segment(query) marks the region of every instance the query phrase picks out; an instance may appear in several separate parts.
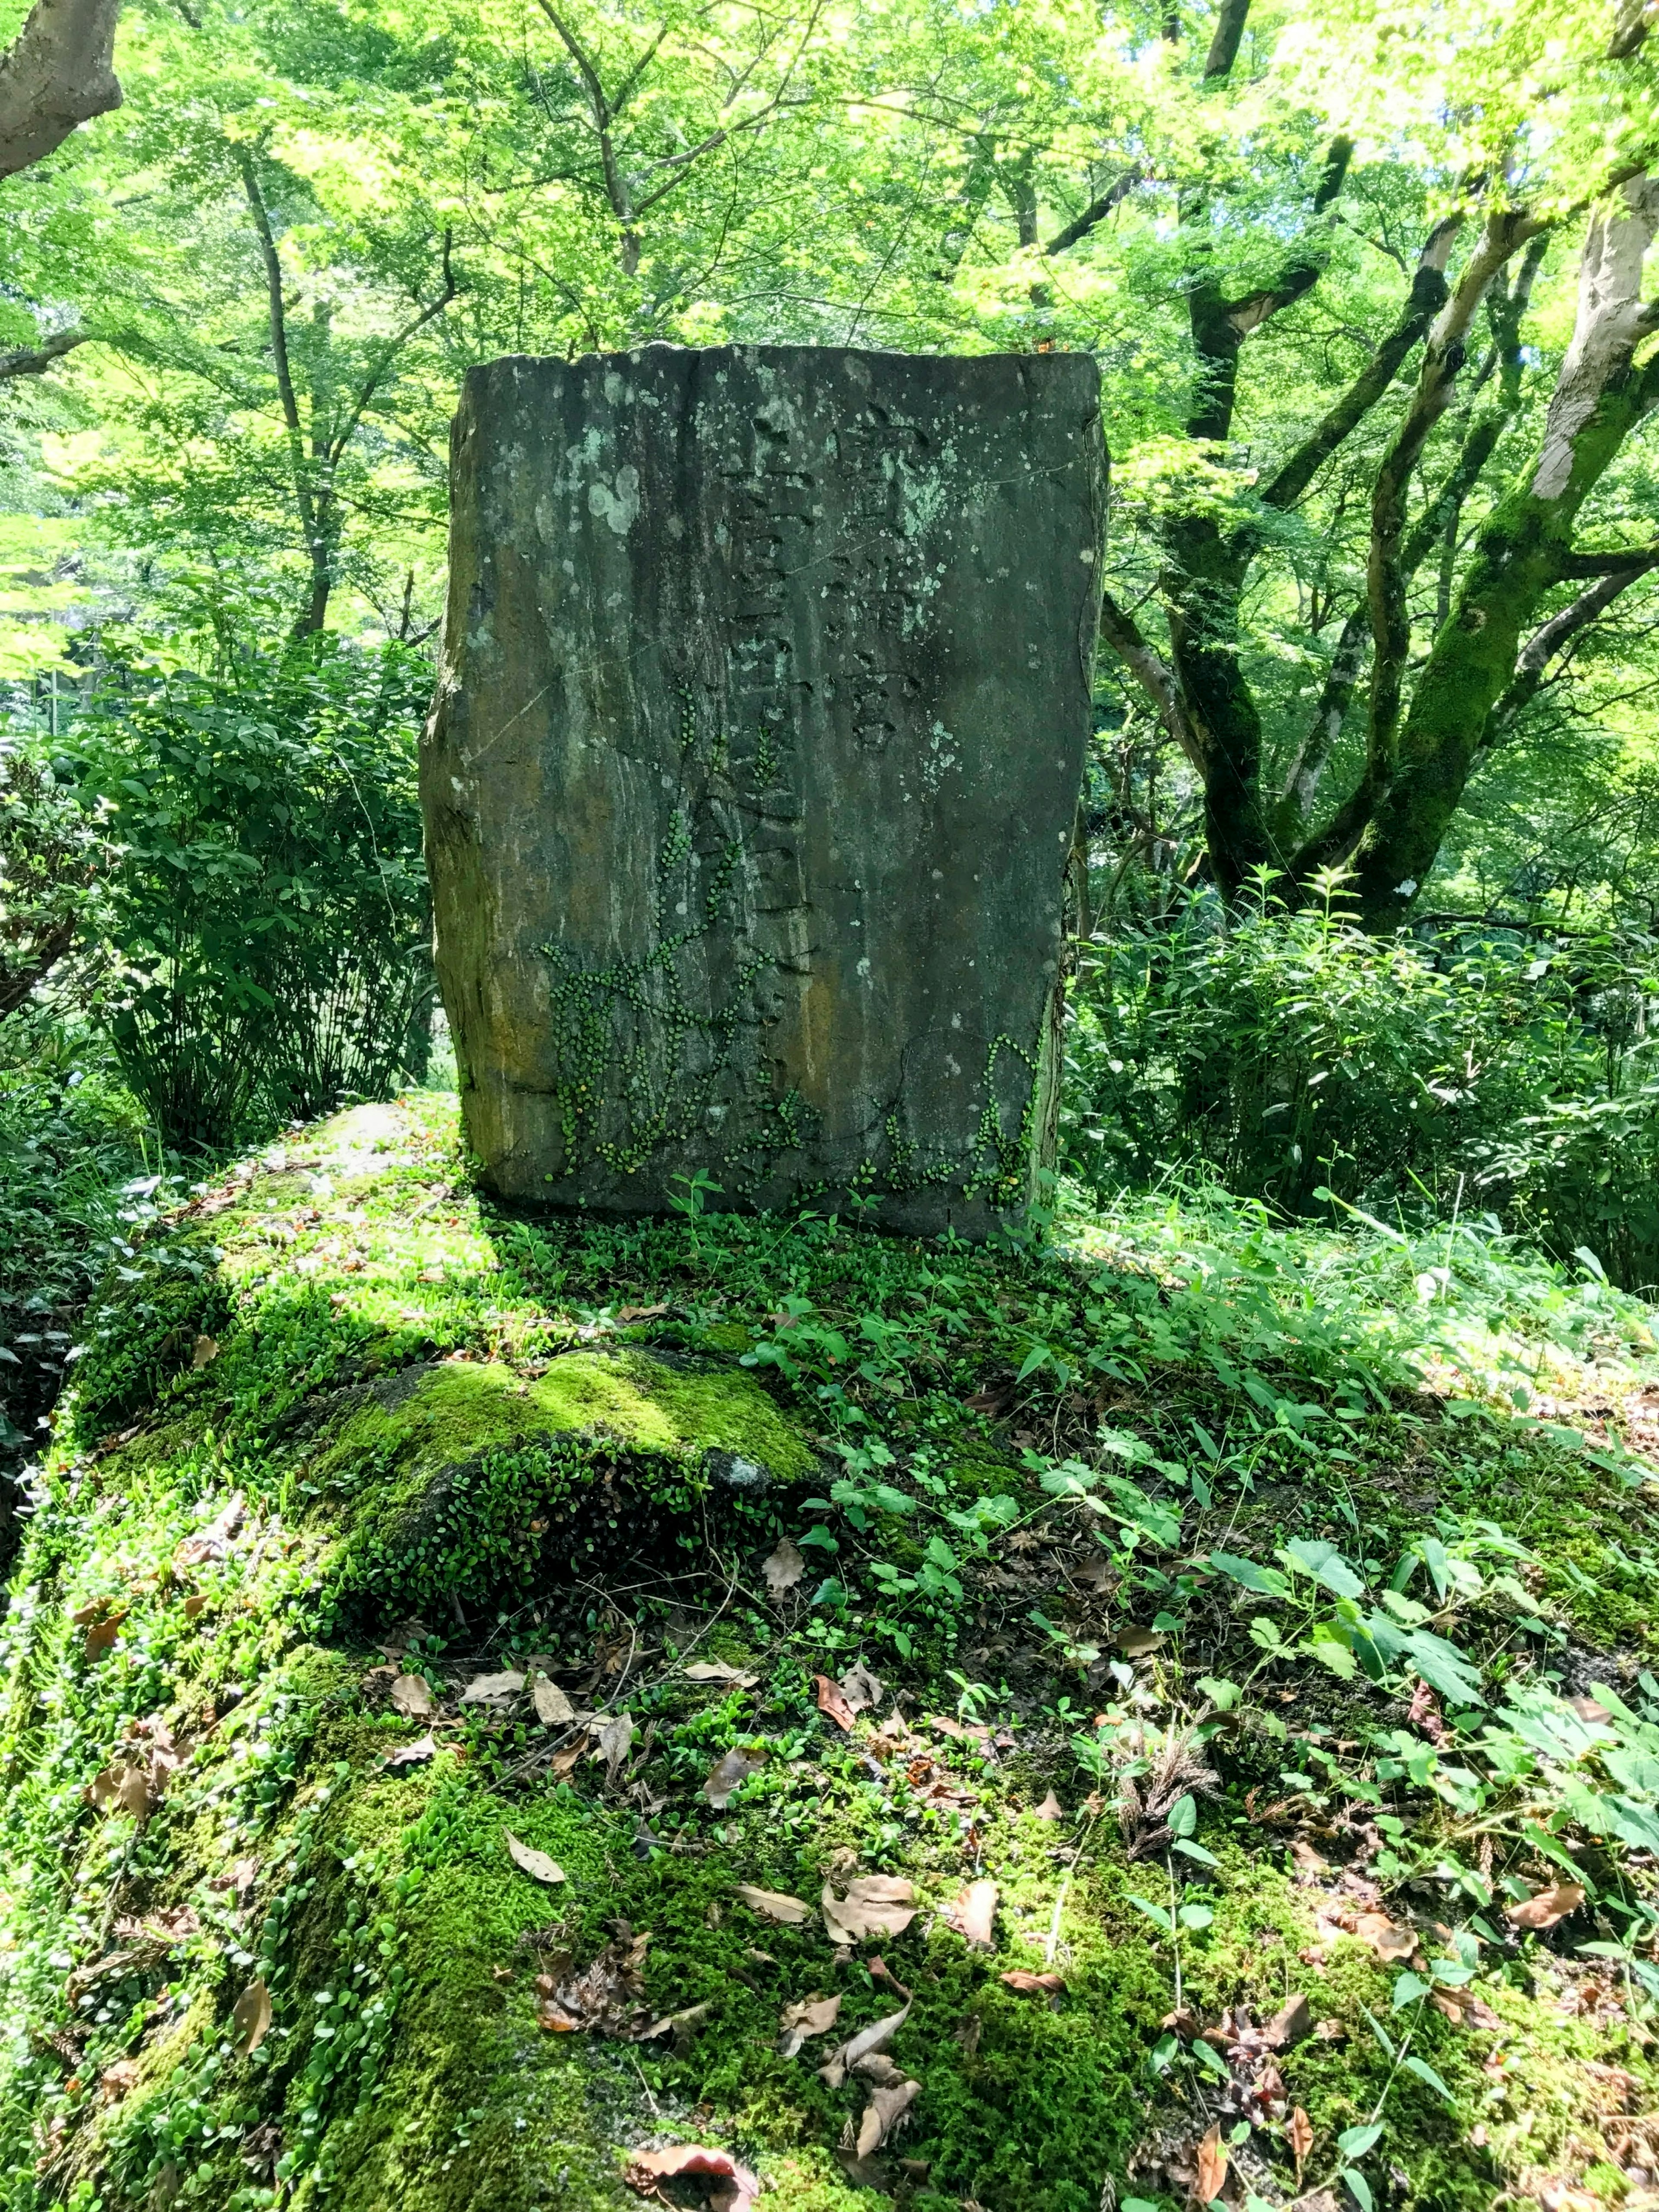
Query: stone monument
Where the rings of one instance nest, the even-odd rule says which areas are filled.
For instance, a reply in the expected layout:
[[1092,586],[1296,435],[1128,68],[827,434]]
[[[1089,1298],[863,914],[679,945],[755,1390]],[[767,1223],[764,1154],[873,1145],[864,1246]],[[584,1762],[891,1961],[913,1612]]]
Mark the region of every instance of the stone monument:
[[451,570],[442,669],[421,768],[440,978],[459,1055],[466,1133],[488,1182],[504,1197],[620,1213],[664,1210],[696,1187],[711,1208],[847,1205],[892,1228],[982,1235],[1028,1194],[1033,1167],[1053,1147],[1063,887],[1089,727],[1105,473],[1096,365],[1082,355],[933,358],[830,347],[652,347],[574,361],[507,357],[469,372],[453,432]]

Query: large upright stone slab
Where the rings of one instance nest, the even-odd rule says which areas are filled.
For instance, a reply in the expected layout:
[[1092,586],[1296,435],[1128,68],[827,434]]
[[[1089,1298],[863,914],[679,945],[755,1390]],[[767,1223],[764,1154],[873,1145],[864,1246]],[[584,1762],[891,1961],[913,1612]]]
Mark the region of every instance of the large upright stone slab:
[[662,1210],[702,1170],[729,1207],[869,1198],[868,1218],[904,1228],[981,1233],[1024,1196],[1053,1110],[1062,884],[1090,720],[1104,471],[1095,365],[1081,356],[933,359],[842,349],[655,347],[574,362],[508,357],[469,373],[453,433],[452,565],[443,667],[421,771],[441,985],[459,1053],[467,1135],[490,1184],[508,1197],[623,1212]]

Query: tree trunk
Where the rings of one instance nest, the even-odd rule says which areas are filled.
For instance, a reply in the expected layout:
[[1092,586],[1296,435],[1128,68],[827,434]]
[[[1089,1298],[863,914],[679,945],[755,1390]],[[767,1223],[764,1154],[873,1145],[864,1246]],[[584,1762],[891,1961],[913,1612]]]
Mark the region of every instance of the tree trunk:
[[9,50],[0,60],[0,178],[18,173],[52,154],[81,123],[119,106],[122,95],[112,64],[119,0],[39,0]]
[[1455,614],[1431,646],[1405,721],[1388,787],[1372,810],[1356,854],[1357,891],[1369,926],[1394,927],[1432,866],[1483,740],[1488,716],[1513,679],[1520,642],[1545,594],[1569,572],[1571,530],[1584,501],[1637,423],[1659,399],[1659,365],[1633,366],[1634,349],[1659,324],[1659,303],[1641,301],[1641,260],[1659,227],[1659,179],[1644,177],[1625,185],[1613,206],[1593,216],[1582,256],[1576,331],[1549,407],[1542,447],[1534,463],[1482,528]]

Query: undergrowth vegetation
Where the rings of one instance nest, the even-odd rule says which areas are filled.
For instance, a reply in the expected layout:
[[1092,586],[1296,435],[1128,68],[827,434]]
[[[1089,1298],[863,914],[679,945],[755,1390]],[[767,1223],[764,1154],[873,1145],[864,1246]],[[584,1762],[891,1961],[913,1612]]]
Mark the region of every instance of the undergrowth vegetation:
[[1410,1221],[1489,1210],[1564,1260],[1584,1246],[1613,1279],[1633,1289],[1659,1280],[1659,1218],[1654,1198],[1659,1109],[1652,1046],[1656,947],[1640,933],[1566,934],[1468,921],[1391,935],[1367,935],[1348,917],[1341,878],[1328,878],[1322,898],[1289,909],[1264,871],[1253,901],[1229,917],[1209,893],[1193,896],[1172,921],[1115,922],[1085,951],[1068,1048],[1067,1164],[1097,1193],[1145,1185],[1176,1165],[1300,1216],[1322,1210],[1328,1194]]
[[1589,1266],[1544,1261],[1479,1217],[1421,1235],[1350,1213],[1339,1232],[1194,1185],[1097,1208],[1073,1186],[1006,1249],[892,1239],[828,1218],[714,1217],[690,1188],[678,1220],[618,1224],[494,1212],[469,1187],[447,1099],[422,1095],[299,1133],[210,1182],[129,1246],[82,1329],[51,1455],[36,1474],[5,1635],[0,2203],[34,2208],[588,2206],[745,2200],[751,2174],[793,2212],[851,2212],[878,2191],[926,2212],[1095,2212],[1099,2203],[1444,2207],[1621,2203],[1656,2162],[1659,1739],[1653,1314]]

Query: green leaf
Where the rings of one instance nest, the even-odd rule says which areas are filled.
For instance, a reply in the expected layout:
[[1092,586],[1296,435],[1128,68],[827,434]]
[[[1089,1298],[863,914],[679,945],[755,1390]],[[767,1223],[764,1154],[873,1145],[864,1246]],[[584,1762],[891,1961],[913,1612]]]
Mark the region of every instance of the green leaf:
[[1215,1916],[1212,1908],[1200,1905],[1182,1905],[1179,1909],[1178,1917],[1182,1925],[1197,1931],[1206,1929],[1212,1923]]
[[1453,1644],[1420,1627],[1402,1638],[1402,1650],[1424,1680],[1455,1706],[1466,1707],[1483,1704],[1481,1679],[1468,1657]]
[[1425,2062],[1414,2055],[1408,2055],[1401,2060],[1401,2066],[1435,2092],[1449,2105],[1455,2105],[1455,2097],[1437,2073]]
[[1352,1680],[1358,1670],[1358,1662],[1355,1654],[1345,1644],[1328,1636],[1316,1636],[1301,1648],[1304,1652],[1316,1659],[1340,1679],[1346,1681]]
[[1369,2184],[1363,2173],[1356,2168],[1350,2168],[1343,2171],[1340,2178],[1354,2197],[1360,2208],[1360,2212],[1374,2212],[1374,2198]]
[[1285,1598],[1290,1595],[1291,1586],[1286,1577],[1277,1570],[1261,1567],[1248,1559],[1216,1550],[1208,1555],[1209,1564],[1218,1571],[1247,1589],[1276,1598]]
[[1432,1985],[1408,1970],[1402,1972],[1396,1978],[1392,1988],[1392,2005],[1394,2010],[1398,2011],[1416,2002],[1429,1993]]
[[1187,1793],[1178,1799],[1170,1809],[1167,1817],[1167,1823],[1174,1837],[1189,1838],[1195,1831],[1197,1818],[1196,1801],[1192,1794]]
[[1133,1893],[1128,1899],[1166,1934],[1173,1934],[1174,1927],[1170,1913],[1165,1908]]
[[1171,1848],[1191,1860],[1207,1868],[1214,1868],[1219,1865],[1216,1856],[1205,1848],[1184,1838],[1176,1838]]
[[1337,2137],[1338,2147],[1346,2160],[1356,2160],[1366,2154],[1382,2137],[1384,2129],[1382,2123],[1371,2123],[1352,2127],[1342,2131]]
[[1279,1556],[1287,1557],[1337,1597],[1358,1598],[1364,1594],[1364,1584],[1335,1547],[1325,1540],[1297,1539],[1285,1547]]

